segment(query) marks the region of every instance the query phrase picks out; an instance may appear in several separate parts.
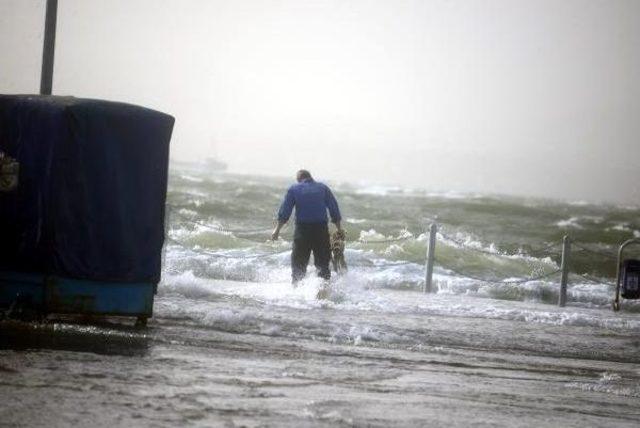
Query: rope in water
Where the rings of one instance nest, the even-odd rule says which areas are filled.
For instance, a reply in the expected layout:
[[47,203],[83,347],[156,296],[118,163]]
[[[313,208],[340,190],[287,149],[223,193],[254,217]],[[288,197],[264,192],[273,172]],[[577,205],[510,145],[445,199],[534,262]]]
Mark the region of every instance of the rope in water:
[[[536,281],[549,277],[560,272],[560,269],[544,273],[536,276],[512,280],[502,279],[493,279],[485,278],[465,273],[452,267],[439,263],[441,267],[459,276],[470,279],[486,283],[497,284],[506,284],[513,285]],[[273,253],[258,254],[252,255],[235,255],[218,253],[192,247],[180,241],[170,237],[166,237],[168,241],[185,249],[192,252],[216,258],[233,259],[257,259],[270,257],[288,253],[292,250],[285,250]],[[399,261],[397,262],[378,263],[372,262],[371,264],[351,263],[348,265],[363,267],[382,267],[387,268],[400,266],[404,266],[417,263],[409,261]],[[607,283],[584,275],[580,275],[582,278],[598,284]]]
[[441,232],[438,233],[445,239],[452,242],[458,245],[463,248],[471,251],[494,256],[499,256],[504,255],[499,253],[470,246],[466,243],[456,239],[452,237]]
[[[249,230],[243,229],[233,229],[222,226],[218,226],[193,219],[176,212],[174,214],[182,220],[189,223],[196,224],[216,232],[232,234],[239,237],[270,233],[273,230],[270,228],[265,228]],[[365,244],[376,244],[398,242],[407,240],[412,238],[412,235],[398,237],[380,240],[366,240],[360,239],[356,241]],[[285,228],[289,225],[287,224]]]
[[602,284],[607,285],[611,287],[615,286],[615,284],[611,282],[596,278],[586,274],[573,274],[580,278],[592,283],[595,284],[601,285]]
[[415,265],[420,265],[421,263],[414,262],[410,261],[391,261],[380,263],[382,262],[366,262],[366,263],[350,261],[347,266],[357,267],[374,268],[381,267],[388,268],[400,266]]
[[[512,280],[502,279],[491,279],[465,273],[452,267],[439,263],[441,267],[461,277],[492,284],[521,284],[544,279],[560,272],[559,269],[536,276]],[[215,258],[236,259],[253,259],[266,258],[291,252],[291,250],[285,250],[273,253],[242,255],[225,254],[217,252],[213,252],[190,246],[171,237],[167,237],[168,241],[189,251]],[[233,234],[237,236],[246,236],[270,232],[271,230],[266,228],[250,230],[232,229],[213,225],[189,218],[179,213],[173,212],[184,221],[202,226],[217,232]],[[489,255],[506,257],[516,255],[521,255],[521,253],[511,254],[496,252],[475,247],[450,235],[438,232],[442,239],[452,242],[464,249],[475,252]],[[395,262],[379,263],[373,262],[365,264],[359,263],[350,263],[351,266],[368,267],[381,267],[386,268],[420,263],[409,261],[397,261]],[[365,244],[379,244],[405,241],[415,237],[411,234],[403,236],[379,240],[370,240],[360,239],[354,242]],[[571,243],[583,251],[610,258],[616,258],[616,256],[582,246],[575,241]],[[529,253],[543,253],[550,249],[559,245],[558,240],[542,247],[529,250]],[[580,278],[596,284],[612,285],[611,283],[583,274],[577,274]],[[553,256],[559,256],[555,252]]]
[[244,229],[233,229],[227,228],[223,226],[217,226],[207,223],[189,218],[177,212],[172,212],[172,215],[176,214],[175,215],[184,221],[189,223],[196,224],[211,230],[219,232],[232,234],[237,235],[252,235],[271,232],[271,228],[251,229],[248,230]]
[[515,279],[516,280],[498,279],[492,279],[484,278],[464,273],[456,269],[449,266],[444,265],[440,263],[441,267],[454,273],[459,276],[470,279],[487,283],[496,284],[521,284],[529,282],[536,281],[546,278],[561,272],[561,270],[559,269],[535,276],[531,277]]
[[192,247],[182,242],[170,237],[165,238],[170,242],[192,252],[217,258],[236,259],[251,259],[264,258],[278,255],[287,253],[292,250],[285,250],[273,253],[269,253],[248,255],[235,255],[212,252],[198,248]]
[[390,243],[404,241],[413,238],[412,234],[405,236],[395,238],[391,238],[382,240],[366,240],[360,239],[355,242],[357,242],[365,244],[373,244]]
[[587,252],[607,258],[612,259],[616,259],[617,261],[617,256],[610,253],[606,253],[602,251],[596,250],[594,250],[579,244],[572,240],[571,244],[576,247],[583,251]]
[[[452,242],[456,244],[462,248],[467,250],[484,254],[495,256],[515,256],[522,255],[521,253],[509,254],[491,251],[471,246],[464,242],[449,235],[445,234],[441,232],[438,232],[444,239]],[[545,252],[550,249],[560,244],[556,241],[542,247],[538,248],[530,249],[528,253],[541,253]],[[555,253],[547,255],[552,255],[557,256],[558,254]]]

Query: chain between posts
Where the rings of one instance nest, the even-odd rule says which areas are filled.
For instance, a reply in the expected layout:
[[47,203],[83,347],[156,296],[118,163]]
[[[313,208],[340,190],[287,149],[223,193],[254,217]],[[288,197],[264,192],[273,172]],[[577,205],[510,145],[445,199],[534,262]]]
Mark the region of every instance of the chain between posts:
[[226,228],[222,226],[216,226],[200,221],[189,218],[179,213],[175,213],[175,215],[184,221],[204,227],[213,231],[224,233],[228,233],[238,235],[253,235],[263,233],[267,233],[271,231],[271,228],[251,229],[250,230],[232,229]]
[[354,242],[357,242],[365,244],[373,244],[390,243],[404,241],[413,238],[413,236],[405,236],[403,237],[393,238],[381,240],[364,240],[360,239]]
[[529,282],[537,281],[551,276],[561,272],[561,269],[557,269],[546,273],[531,277],[515,279],[516,280],[507,280],[507,278],[501,280],[497,279],[489,279],[463,273],[451,267],[440,264],[443,268],[452,272],[462,277],[483,282],[493,284],[521,284]]
[[576,276],[591,283],[600,285],[603,284],[611,287],[615,286],[615,284],[604,280],[593,277],[589,275],[583,274],[573,274]]
[[606,253],[602,251],[594,250],[579,244],[574,241],[571,243],[576,247],[583,251],[587,252],[604,257],[612,259],[617,259],[617,256],[612,254]]
[[[440,235],[445,239],[454,243],[458,245],[463,249],[480,253],[495,256],[509,257],[523,255],[520,253],[508,254],[497,252],[487,250],[470,246],[466,243],[449,235],[439,232]],[[546,251],[558,245],[558,241],[556,241],[549,244],[539,248],[534,248],[527,251],[530,253],[538,253]],[[558,255],[554,253],[553,255]]]

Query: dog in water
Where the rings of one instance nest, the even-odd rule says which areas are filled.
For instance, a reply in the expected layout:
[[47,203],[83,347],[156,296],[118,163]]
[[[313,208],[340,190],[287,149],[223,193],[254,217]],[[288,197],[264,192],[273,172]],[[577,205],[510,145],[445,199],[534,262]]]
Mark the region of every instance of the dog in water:
[[330,236],[331,261],[333,265],[335,272],[339,274],[347,271],[347,266],[344,255],[345,247],[346,235],[344,230],[335,230]]
[[[339,274],[343,273],[347,271],[347,267],[344,255],[346,235],[344,230],[337,230],[330,234],[330,238],[331,262],[336,273]],[[329,281],[324,281],[324,282],[318,291],[316,298],[320,300],[328,300],[331,293],[331,289]]]

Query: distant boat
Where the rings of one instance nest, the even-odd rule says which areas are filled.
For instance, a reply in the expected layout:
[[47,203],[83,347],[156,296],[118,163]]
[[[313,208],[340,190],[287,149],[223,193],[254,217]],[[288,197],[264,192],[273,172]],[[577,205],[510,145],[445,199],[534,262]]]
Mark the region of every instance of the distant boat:
[[207,157],[203,163],[203,168],[208,172],[223,172],[227,170],[228,166],[226,163],[214,157]]

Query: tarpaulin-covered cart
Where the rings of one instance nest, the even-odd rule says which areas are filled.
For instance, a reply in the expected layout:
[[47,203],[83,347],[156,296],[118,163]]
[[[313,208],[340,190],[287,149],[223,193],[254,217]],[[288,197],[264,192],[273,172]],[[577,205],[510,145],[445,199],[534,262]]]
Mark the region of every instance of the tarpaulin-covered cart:
[[0,310],[31,310],[41,315],[60,313],[134,316],[143,322],[152,315],[154,293],[160,279],[168,167],[169,145],[174,119],[167,114],[128,104],[70,97],[19,95],[0,95]]

